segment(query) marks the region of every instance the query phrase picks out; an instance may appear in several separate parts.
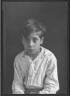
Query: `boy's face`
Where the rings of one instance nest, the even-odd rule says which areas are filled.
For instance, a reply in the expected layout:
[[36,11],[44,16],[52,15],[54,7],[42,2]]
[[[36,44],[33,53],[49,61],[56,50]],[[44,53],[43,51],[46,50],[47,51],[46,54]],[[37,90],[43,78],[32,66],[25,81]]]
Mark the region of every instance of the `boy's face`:
[[22,42],[27,53],[30,54],[34,54],[40,51],[40,45],[43,44],[43,38],[44,37],[40,38],[38,33],[34,32],[35,33],[30,33],[28,37],[27,38],[27,39],[23,36]]

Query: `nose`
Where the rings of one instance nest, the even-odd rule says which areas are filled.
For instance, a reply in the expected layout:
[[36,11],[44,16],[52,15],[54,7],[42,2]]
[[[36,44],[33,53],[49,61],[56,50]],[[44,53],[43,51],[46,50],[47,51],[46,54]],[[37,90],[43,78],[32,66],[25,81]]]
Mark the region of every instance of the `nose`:
[[33,41],[30,41],[29,45],[32,46],[34,45]]

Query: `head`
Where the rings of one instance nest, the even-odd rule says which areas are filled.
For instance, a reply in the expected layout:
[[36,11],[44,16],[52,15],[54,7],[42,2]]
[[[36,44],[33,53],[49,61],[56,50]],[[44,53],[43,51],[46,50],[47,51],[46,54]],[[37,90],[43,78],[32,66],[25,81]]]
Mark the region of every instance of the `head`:
[[34,19],[30,19],[24,22],[24,31],[22,31],[23,37],[22,38],[22,42],[26,51],[28,52],[26,53],[33,54],[38,53],[40,50],[40,45],[44,44],[43,43],[44,37],[45,31],[46,33],[46,28],[40,23]]

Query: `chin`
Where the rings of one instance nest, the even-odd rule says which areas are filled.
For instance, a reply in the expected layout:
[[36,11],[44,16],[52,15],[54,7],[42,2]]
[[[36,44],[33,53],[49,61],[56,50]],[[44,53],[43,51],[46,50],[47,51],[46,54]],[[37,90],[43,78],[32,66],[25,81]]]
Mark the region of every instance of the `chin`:
[[33,51],[28,52],[31,54],[35,54],[37,52]]
[[37,52],[34,50],[30,50],[29,53],[31,54],[35,54]]

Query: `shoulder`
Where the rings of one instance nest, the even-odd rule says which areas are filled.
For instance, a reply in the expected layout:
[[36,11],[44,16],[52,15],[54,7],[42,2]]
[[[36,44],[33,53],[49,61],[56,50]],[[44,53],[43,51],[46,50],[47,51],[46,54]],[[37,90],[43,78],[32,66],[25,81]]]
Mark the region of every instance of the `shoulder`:
[[44,54],[45,52],[46,58],[47,56],[49,60],[57,61],[57,59],[54,53],[48,49],[47,49],[43,47],[42,47],[44,50]]
[[45,52],[44,52],[47,59],[47,63],[45,63],[49,66],[48,67],[52,68],[54,68],[52,67],[57,68],[57,59],[53,52],[45,48],[44,49]]
[[14,61],[18,61],[24,57],[24,51],[20,52],[20,53],[16,55]]

